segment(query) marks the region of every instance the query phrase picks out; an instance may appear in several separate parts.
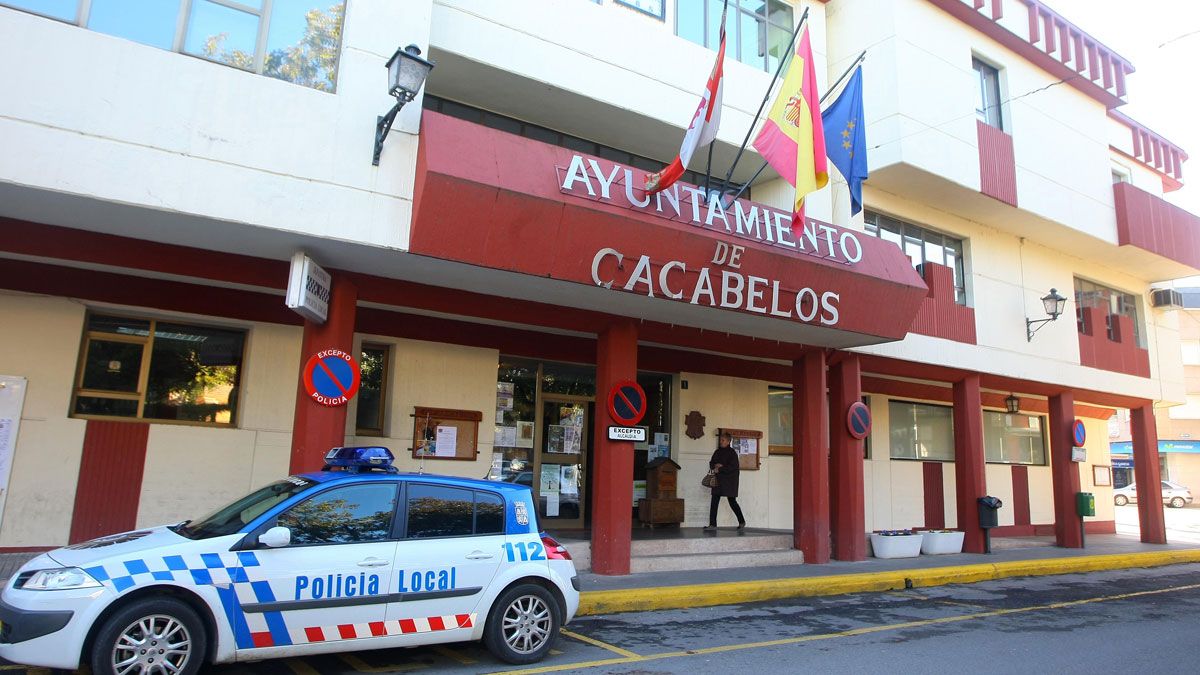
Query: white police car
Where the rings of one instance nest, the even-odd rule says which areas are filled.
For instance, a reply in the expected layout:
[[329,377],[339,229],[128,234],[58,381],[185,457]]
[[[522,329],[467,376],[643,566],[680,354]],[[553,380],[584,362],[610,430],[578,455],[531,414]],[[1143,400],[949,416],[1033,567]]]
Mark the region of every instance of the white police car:
[[71,669],[87,663],[94,673],[194,673],[211,663],[482,639],[495,656],[513,664],[540,661],[579,606],[578,579],[569,554],[551,538],[539,535],[531,492],[527,486],[451,477],[396,473],[387,448],[335,448],[328,453],[326,471],[293,476],[269,485],[199,520],[123,533],[51,551],[30,561],[8,582],[0,598],[0,657],[22,664]]

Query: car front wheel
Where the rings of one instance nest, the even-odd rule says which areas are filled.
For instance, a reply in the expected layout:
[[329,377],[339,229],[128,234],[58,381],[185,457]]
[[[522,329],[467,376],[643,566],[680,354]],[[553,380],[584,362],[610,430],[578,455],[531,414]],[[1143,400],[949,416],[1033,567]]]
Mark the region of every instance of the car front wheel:
[[1127,504],[1129,500],[1126,496],[1122,495],[1117,495],[1114,500],[1116,506],[1123,506]]
[[201,670],[206,652],[206,636],[202,622],[193,609],[182,601],[168,597],[154,597],[136,601],[118,611],[106,620],[96,635],[91,652],[91,670],[97,675],[131,675],[150,674],[193,675]]
[[484,633],[485,646],[498,658],[512,664],[527,664],[539,661],[547,654],[557,638],[561,623],[560,610],[552,594],[542,586],[533,583],[519,585],[505,591],[497,600],[490,612]]
[[1185,500],[1181,497],[1173,497],[1170,502],[1170,506],[1174,508],[1183,508],[1185,505]]

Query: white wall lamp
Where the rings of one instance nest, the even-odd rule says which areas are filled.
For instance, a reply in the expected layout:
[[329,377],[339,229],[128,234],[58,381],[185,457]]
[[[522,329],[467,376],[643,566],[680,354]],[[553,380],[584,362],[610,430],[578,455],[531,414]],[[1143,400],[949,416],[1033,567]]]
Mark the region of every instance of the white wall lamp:
[[373,165],[378,167],[383,144],[400,109],[415,98],[427,76],[434,66],[433,62],[420,57],[421,51],[416,45],[411,44],[404,48],[397,50],[387,63],[388,75],[388,93],[397,99],[397,102],[386,115],[378,117],[373,157]]
[[1049,294],[1041,298],[1048,318],[1035,320],[1026,319],[1027,329],[1027,341],[1031,343],[1033,335],[1045,324],[1049,322],[1054,321],[1063,313],[1067,299],[1059,294],[1056,289],[1052,288]]

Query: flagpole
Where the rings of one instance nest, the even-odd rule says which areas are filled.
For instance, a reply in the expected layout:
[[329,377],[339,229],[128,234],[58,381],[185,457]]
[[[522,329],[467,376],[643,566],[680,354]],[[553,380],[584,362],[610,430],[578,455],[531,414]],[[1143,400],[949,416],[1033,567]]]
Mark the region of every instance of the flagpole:
[[[709,201],[710,178],[713,152],[716,138],[708,144],[708,149],[704,187],[705,200]],[[721,22],[721,38],[723,41],[726,34],[725,24],[727,15],[728,0],[724,0]],[[710,101],[710,106],[716,103],[714,101]],[[722,69],[724,64],[721,64]]]
[[[820,99],[818,105],[822,104],[836,89],[846,78],[865,58],[866,51],[864,50],[859,55]],[[754,182],[768,166],[768,162],[764,161],[763,163],[751,178],[745,182],[729,203],[731,206],[743,194],[750,184]],[[728,184],[729,178],[727,175],[726,184]],[[729,173],[732,174],[732,167]]]
[[786,52],[780,60],[779,64],[742,143],[725,177],[725,183],[728,184],[736,167],[748,144],[752,133],[770,96],[771,92],[785,65],[793,55],[795,41],[800,32],[805,25],[809,11],[809,7],[806,7],[799,22],[794,30]]

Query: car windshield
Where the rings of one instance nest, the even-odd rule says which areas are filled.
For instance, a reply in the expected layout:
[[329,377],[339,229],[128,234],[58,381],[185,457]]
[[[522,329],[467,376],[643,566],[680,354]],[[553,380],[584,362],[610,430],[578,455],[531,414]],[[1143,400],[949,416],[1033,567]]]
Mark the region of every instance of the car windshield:
[[302,477],[292,476],[286,479],[270,484],[203,517],[193,521],[186,521],[171,528],[177,534],[194,540],[223,536],[236,533],[256,518],[276,505],[314,485],[315,481]]

